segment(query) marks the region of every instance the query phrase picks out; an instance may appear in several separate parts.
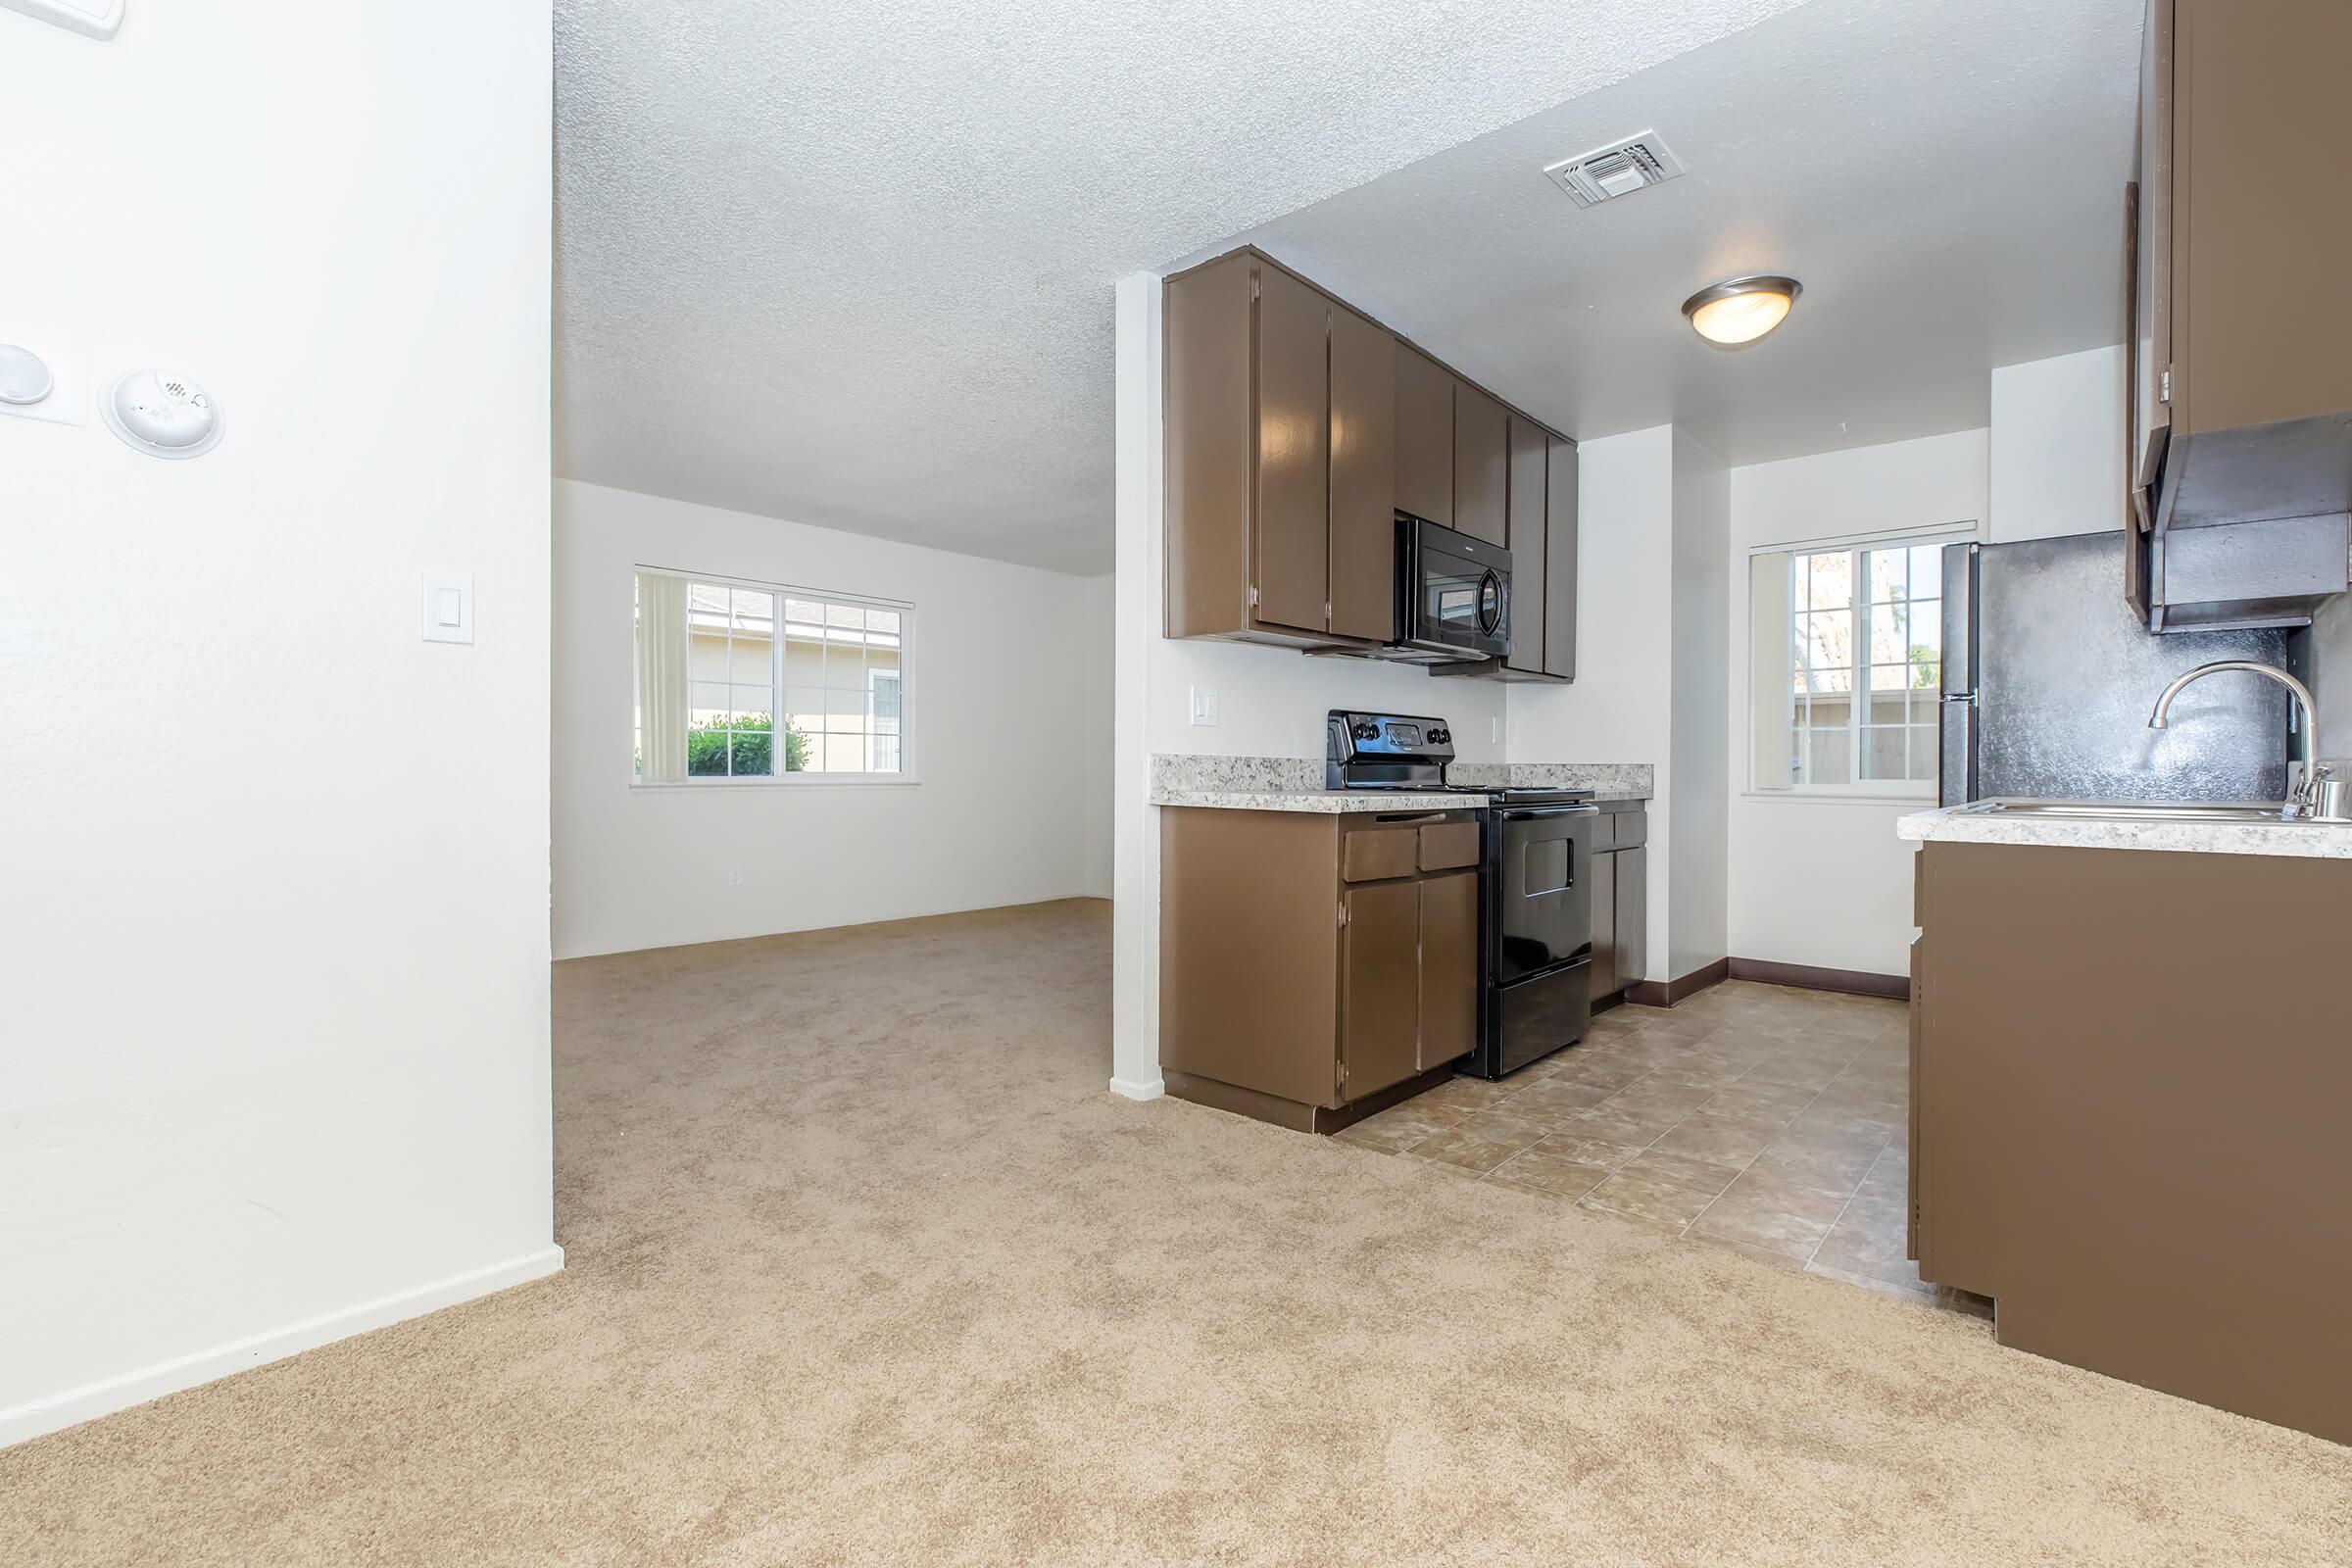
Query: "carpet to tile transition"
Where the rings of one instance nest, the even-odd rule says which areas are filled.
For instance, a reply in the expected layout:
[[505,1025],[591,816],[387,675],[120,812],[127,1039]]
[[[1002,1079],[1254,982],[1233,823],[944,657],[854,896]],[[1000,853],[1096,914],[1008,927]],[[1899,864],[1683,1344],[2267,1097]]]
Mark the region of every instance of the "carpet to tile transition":
[[1108,906],[1073,903],[563,963],[556,973],[557,1226],[569,1265],[559,1277],[352,1340],[0,1452],[0,1564],[983,1563],[2340,1564],[2352,1558],[2352,1451],[1998,1348],[1981,1322],[1694,1247],[1547,1199],[1169,1101],[1136,1105],[1107,1096]]

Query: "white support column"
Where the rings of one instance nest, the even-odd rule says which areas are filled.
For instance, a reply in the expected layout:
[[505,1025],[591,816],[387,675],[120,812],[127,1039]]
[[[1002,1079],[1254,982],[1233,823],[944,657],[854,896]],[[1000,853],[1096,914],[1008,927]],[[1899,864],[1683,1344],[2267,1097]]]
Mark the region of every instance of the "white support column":
[[1159,977],[1159,857],[1156,809],[1150,805],[1150,691],[1152,656],[1161,628],[1162,385],[1161,379],[1162,279],[1146,271],[1123,278],[1116,284],[1114,379],[1115,497],[1113,829],[1112,1092],[1146,1101],[1164,1093],[1158,1054]]

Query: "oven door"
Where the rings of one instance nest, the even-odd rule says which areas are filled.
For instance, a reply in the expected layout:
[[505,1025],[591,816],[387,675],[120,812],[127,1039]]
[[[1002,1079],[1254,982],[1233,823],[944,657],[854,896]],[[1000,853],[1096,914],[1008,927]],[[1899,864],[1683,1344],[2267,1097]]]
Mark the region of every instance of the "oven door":
[[1457,653],[1467,657],[1502,657],[1509,651],[1510,557],[1507,550],[1424,520],[1407,518],[1399,527],[1410,535],[1403,580],[1411,586],[1407,625],[1399,628],[1399,640],[1421,648]]
[[1505,985],[1591,956],[1592,925],[1591,858],[1597,812],[1590,806],[1507,809],[1500,813],[1494,911],[1496,932],[1494,984]]

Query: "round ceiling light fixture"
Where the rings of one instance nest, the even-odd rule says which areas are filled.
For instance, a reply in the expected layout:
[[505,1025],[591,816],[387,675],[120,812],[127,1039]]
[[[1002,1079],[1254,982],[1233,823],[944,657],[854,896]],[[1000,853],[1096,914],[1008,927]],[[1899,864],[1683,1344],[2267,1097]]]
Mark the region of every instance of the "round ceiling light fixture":
[[1803,288],[1797,280],[1784,275],[1755,274],[1732,278],[1703,289],[1685,302],[1681,310],[1696,332],[1711,343],[1735,348],[1765,337],[1787,318]]

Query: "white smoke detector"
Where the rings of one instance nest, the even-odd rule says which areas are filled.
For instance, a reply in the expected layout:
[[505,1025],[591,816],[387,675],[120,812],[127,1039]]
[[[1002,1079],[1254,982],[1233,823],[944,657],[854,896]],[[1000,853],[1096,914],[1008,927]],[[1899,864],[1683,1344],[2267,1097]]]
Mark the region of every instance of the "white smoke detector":
[[220,444],[225,421],[220,406],[199,386],[179,375],[154,370],[139,370],[120,376],[107,388],[98,405],[104,421],[126,445],[157,458],[183,460],[201,456]]
[[1583,207],[1591,207],[1663,182],[1684,172],[1683,166],[1653,129],[1645,131],[1547,167],[1544,172]]

